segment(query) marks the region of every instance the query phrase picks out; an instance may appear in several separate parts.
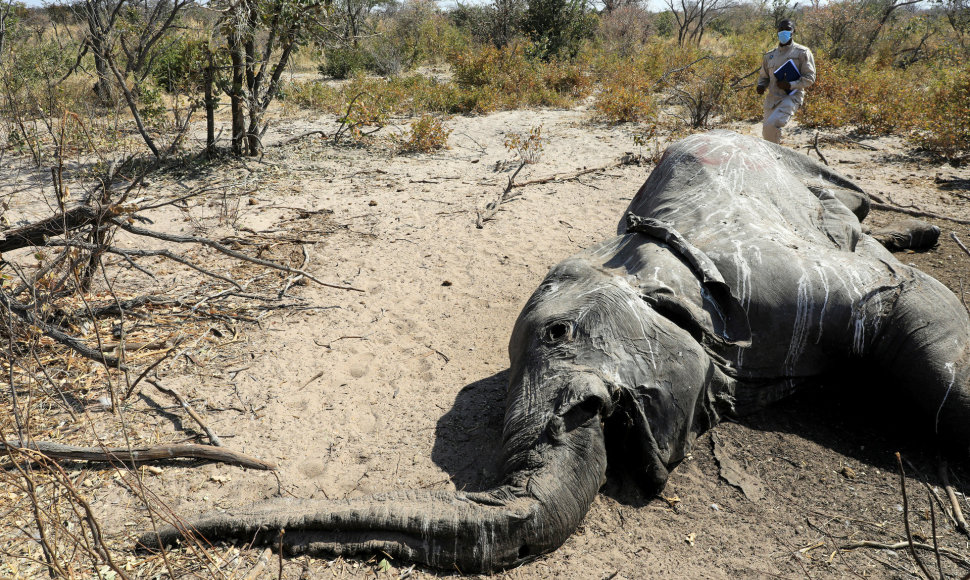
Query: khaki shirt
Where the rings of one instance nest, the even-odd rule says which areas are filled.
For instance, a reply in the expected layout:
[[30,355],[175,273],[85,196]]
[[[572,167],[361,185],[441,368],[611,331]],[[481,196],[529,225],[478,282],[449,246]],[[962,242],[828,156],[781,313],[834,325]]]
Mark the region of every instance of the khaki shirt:
[[791,95],[796,104],[800,106],[804,97],[804,90],[811,86],[815,82],[816,72],[813,54],[808,48],[802,45],[793,42],[786,46],[778,46],[764,55],[757,85],[768,87],[765,109],[770,110],[777,106],[779,102],[787,96],[787,92],[778,88],[775,78],[772,73],[784,64],[789,59],[793,60],[802,77],[790,84],[794,90]]

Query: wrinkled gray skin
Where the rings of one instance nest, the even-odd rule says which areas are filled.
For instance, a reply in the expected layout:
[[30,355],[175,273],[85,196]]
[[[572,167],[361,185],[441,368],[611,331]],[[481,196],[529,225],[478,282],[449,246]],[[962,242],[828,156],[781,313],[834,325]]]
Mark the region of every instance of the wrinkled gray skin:
[[[559,547],[580,522],[605,479],[608,443],[620,452],[624,465],[648,494],[661,490],[671,468],[689,452],[694,438],[724,417],[751,412],[789,394],[809,380],[848,363],[891,372],[910,397],[914,422],[965,447],[970,433],[970,394],[967,387],[970,322],[957,298],[933,278],[899,262],[859,227],[869,207],[866,195],[847,180],[799,154],[771,143],[726,132],[692,136],[671,146],[632,202],[616,236],[555,266],[526,305],[515,325],[509,348],[511,363],[504,434],[505,476],[503,485],[484,493],[403,491],[350,501],[276,500],[228,513],[210,513],[190,525],[208,540],[227,539],[276,543],[280,528],[288,552],[353,556],[379,552],[445,569],[479,573],[514,566]],[[141,537],[146,547],[173,543],[183,533],[172,528]]]

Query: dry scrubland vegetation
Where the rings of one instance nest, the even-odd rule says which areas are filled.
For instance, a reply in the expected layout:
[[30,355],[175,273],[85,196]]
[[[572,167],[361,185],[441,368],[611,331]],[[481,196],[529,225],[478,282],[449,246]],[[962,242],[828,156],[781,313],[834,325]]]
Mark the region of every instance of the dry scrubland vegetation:
[[[191,343],[231,344],[235,325],[253,323],[266,311],[300,305],[287,294],[293,285],[308,282],[300,252],[259,253],[240,238],[175,236],[154,231],[139,213],[206,194],[206,187],[186,192],[183,200],[152,198],[151,180],[156,173],[204,175],[213,165],[262,154],[273,121],[314,111],[334,115],[338,129],[323,136],[335,147],[365,147],[392,153],[431,152],[447,145],[450,117],[529,107],[587,107],[590,124],[634,124],[637,143],[652,156],[663,139],[736,121],[757,121],[762,106],[753,89],[761,54],[772,47],[775,20],[791,16],[797,20],[796,40],[814,49],[819,75],[797,120],[804,126],[835,129],[855,136],[896,134],[906,140],[912,155],[957,165],[970,156],[970,8],[964,0],[916,4],[898,0],[845,0],[816,5],[685,0],[657,13],[623,0],[594,6],[579,0],[505,0],[442,11],[430,2],[280,0],[225,2],[98,0],[30,9],[10,0],[0,0],[0,167],[34,166],[49,170],[49,179],[4,190],[0,301],[0,345],[3,349],[0,441],[18,442],[0,464],[0,575],[86,577],[229,575],[246,565],[198,546],[172,555],[139,556],[116,534],[102,530],[86,499],[98,476],[66,468],[19,444],[74,436],[98,447],[143,447],[166,436],[134,440],[124,406]],[[149,298],[118,273],[133,268],[173,286],[173,260],[196,274],[170,299]],[[172,517],[144,483],[145,472],[118,464],[111,477],[130,491],[157,523]],[[540,154],[544,135],[535,127],[510,136],[506,146],[527,160]],[[197,259],[199,247],[214,249],[236,263],[228,274]],[[214,206],[213,223],[232,223],[241,199],[225,197]],[[156,317],[150,331],[140,325],[148,312]],[[110,411],[92,416],[92,404]]]

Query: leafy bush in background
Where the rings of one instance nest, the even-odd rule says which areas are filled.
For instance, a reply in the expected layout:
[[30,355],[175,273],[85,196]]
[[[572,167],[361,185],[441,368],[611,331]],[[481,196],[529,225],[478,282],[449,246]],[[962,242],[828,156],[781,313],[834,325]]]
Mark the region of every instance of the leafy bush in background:
[[585,0],[529,0],[523,19],[523,30],[527,33],[534,43],[532,50],[533,54],[546,60],[558,57],[571,58],[577,54],[583,40],[591,37],[595,28],[596,18],[589,13]]
[[373,57],[365,50],[358,46],[348,46],[346,47],[329,47],[324,50],[324,61],[319,67],[319,72],[324,76],[340,80],[348,79],[358,73],[374,69]]
[[812,127],[851,128],[862,134],[888,134],[896,132],[905,133],[914,127],[921,112],[919,104],[920,80],[916,70],[904,71],[897,69],[878,69],[821,56],[816,60],[818,80],[809,91],[806,101],[799,113],[801,122]]
[[[151,66],[150,73],[156,84],[171,93],[178,91],[185,92],[190,90],[201,91],[203,83],[204,71],[208,64],[208,41],[199,39],[194,40],[179,37],[162,47]],[[228,61],[228,55],[222,54],[222,61]]]
[[913,141],[926,150],[950,160],[966,160],[970,155],[970,65],[965,65],[960,69],[950,70],[930,86],[925,95],[924,106],[920,107],[919,121],[912,137]]

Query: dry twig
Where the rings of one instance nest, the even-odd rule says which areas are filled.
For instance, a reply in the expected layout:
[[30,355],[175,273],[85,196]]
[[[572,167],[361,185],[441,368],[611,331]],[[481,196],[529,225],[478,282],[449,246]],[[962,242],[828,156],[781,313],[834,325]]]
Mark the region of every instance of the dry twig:
[[218,436],[217,436],[198,414],[178,392],[173,388],[163,386],[158,381],[149,378],[147,381],[160,391],[174,398],[178,403],[200,426],[204,430],[212,445],[218,447],[222,447],[222,443]]
[[517,183],[513,181],[526,163],[522,162],[509,179],[505,189],[496,200],[488,203],[483,211],[477,212],[476,227],[482,229],[485,222],[493,219],[500,206],[516,198],[518,194],[512,193],[512,189],[521,188],[526,186],[556,182],[563,182],[577,179],[588,174],[607,170],[626,165],[637,164],[644,160],[642,156],[635,154],[626,154],[616,161],[604,166],[584,169],[576,172],[557,174]]
[[953,519],[955,520],[957,530],[966,535],[970,535],[970,530],[961,508],[960,503],[952,486],[949,481],[948,472],[948,466],[946,460],[940,459],[938,466],[938,471],[941,482],[943,485],[951,505]]
[[907,545],[912,556],[921,570],[929,580],[935,580],[933,575],[929,571],[918,555],[910,528],[908,496],[906,490],[905,473],[900,452],[896,452],[895,454],[900,472],[901,491],[903,504],[904,525],[908,542]]
[[957,236],[955,232],[951,232],[950,237],[954,240],[964,253],[970,256],[970,249],[967,248]]
[[[970,225],[970,219],[963,219],[925,211],[916,209],[911,209],[876,201],[872,201],[870,207],[877,210],[888,211],[910,215],[916,217],[925,217],[953,222],[965,225]],[[869,196],[873,199],[876,200],[876,196]]]
[[277,470],[277,464],[224,448],[206,445],[182,444],[127,449],[123,448],[104,448],[72,446],[48,442],[23,442],[14,441],[0,441],[0,450],[8,453],[15,450],[26,449],[36,451],[53,460],[136,463],[181,458],[192,458],[218,462],[260,470]]

